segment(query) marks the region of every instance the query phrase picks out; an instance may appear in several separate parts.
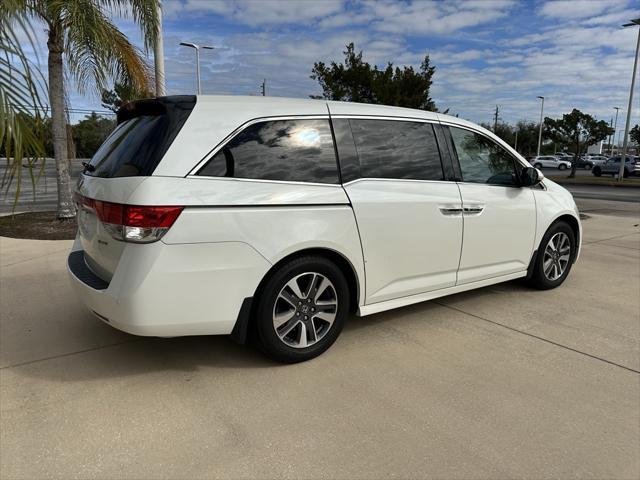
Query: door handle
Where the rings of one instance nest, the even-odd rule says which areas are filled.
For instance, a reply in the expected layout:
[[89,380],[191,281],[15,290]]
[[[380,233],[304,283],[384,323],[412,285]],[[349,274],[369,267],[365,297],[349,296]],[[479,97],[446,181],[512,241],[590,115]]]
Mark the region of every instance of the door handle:
[[460,215],[463,211],[464,210],[460,207],[448,205],[441,205],[443,206],[439,206],[439,208],[442,214],[446,216],[455,216]]
[[464,214],[469,215],[479,215],[484,209],[484,205],[476,204],[478,205],[472,205],[464,206],[463,209]]

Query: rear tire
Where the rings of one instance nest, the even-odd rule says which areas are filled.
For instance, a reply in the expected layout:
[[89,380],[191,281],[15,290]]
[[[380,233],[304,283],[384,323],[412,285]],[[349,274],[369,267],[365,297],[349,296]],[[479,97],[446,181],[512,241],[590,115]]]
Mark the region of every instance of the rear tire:
[[532,287],[542,290],[555,288],[562,284],[567,277],[571,269],[576,251],[576,242],[574,233],[570,226],[564,221],[559,221],[551,226],[545,234],[539,246],[533,269],[533,273],[529,281]]
[[538,169],[542,169],[542,164],[538,163],[537,163],[535,165],[534,163],[534,168]]
[[295,363],[309,360],[323,353],[335,342],[343,327],[350,310],[348,284],[342,271],[332,262],[322,256],[304,256],[287,262],[267,279],[258,297],[255,313],[256,340],[260,349],[269,357],[282,363]]
[[558,166],[558,169],[561,170],[566,170],[567,166],[566,168],[566,165],[562,164]]

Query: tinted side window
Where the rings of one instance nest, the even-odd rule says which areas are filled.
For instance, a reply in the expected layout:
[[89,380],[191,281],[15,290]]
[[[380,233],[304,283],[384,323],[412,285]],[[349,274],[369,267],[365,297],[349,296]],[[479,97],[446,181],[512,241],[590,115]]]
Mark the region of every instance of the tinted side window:
[[489,139],[481,135],[467,130],[450,127],[450,131],[459,162],[464,182],[493,184],[498,185],[516,185],[515,166],[514,159],[501,147]]
[[438,148],[432,125],[428,123],[387,120],[365,120],[349,119],[360,163],[361,174],[362,178],[386,178],[407,179],[440,180],[444,179]]
[[295,119],[287,120],[266,121],[253,124],[244,129],[231,140],[199,171],[197,175],[221,177],[327,183],[338,183],[337,165],[330,127],[327,119]]

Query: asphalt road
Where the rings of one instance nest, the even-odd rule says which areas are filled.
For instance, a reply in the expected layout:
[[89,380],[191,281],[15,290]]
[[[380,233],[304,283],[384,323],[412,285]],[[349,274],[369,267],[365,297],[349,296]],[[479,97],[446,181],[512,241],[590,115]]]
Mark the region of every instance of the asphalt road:
[[584,244],[580,259],[563,286],[551,291],[535,291],[519,282],[501,284],[364,318],[352,317],[335,345],[321,357],[303,364],[284,366],[271,362],[251,348],[238,346],[226,337],[140,338],[121,333],[93,318],[72,293],[64,267],[71,241],[0,240],[0,477],[9,479],[58,478],[318,478],[430,478],[465,479],[531,478],[640,479],[640,214],[632,218],[594,215],[584,221]]

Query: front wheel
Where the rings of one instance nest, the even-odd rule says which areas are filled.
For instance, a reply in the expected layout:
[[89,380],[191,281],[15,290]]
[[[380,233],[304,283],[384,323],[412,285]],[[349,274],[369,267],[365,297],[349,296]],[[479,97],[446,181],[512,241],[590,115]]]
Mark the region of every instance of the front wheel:
[[558,169],[561,170],[565,170],[567,168],[566,165],[562,164],[560,165],[559,165]]
[[601,169],[599,167],[595,167],[592,171],[592,172],[596,177],[600,177],[602,174]]
[[573,231],[567,223],[560,221],[551,226],[542,239],[533,268],[533,273],[529,282],[536,288],[541,289],[552,289],[562,284],[568,275],[572,265],[576,249],[576,239]]
[[256,311],[255,326],[259,345],[266,355],[280,362],[293,363],[309,360],[321,354],[331,346],[340,334],[349,312],[349,291],[347,282],[342,272],[334,263],[323,257],[317,256],[306,256],[288,261],[267,280],[259,295]]
[[587,164],[583,167],[587,170],[589,170],[594,166],[591,164]]
[[535,165],[534,163],[534,168],[538,169],[542,169],[542,164],[538,163],[537,163]]

